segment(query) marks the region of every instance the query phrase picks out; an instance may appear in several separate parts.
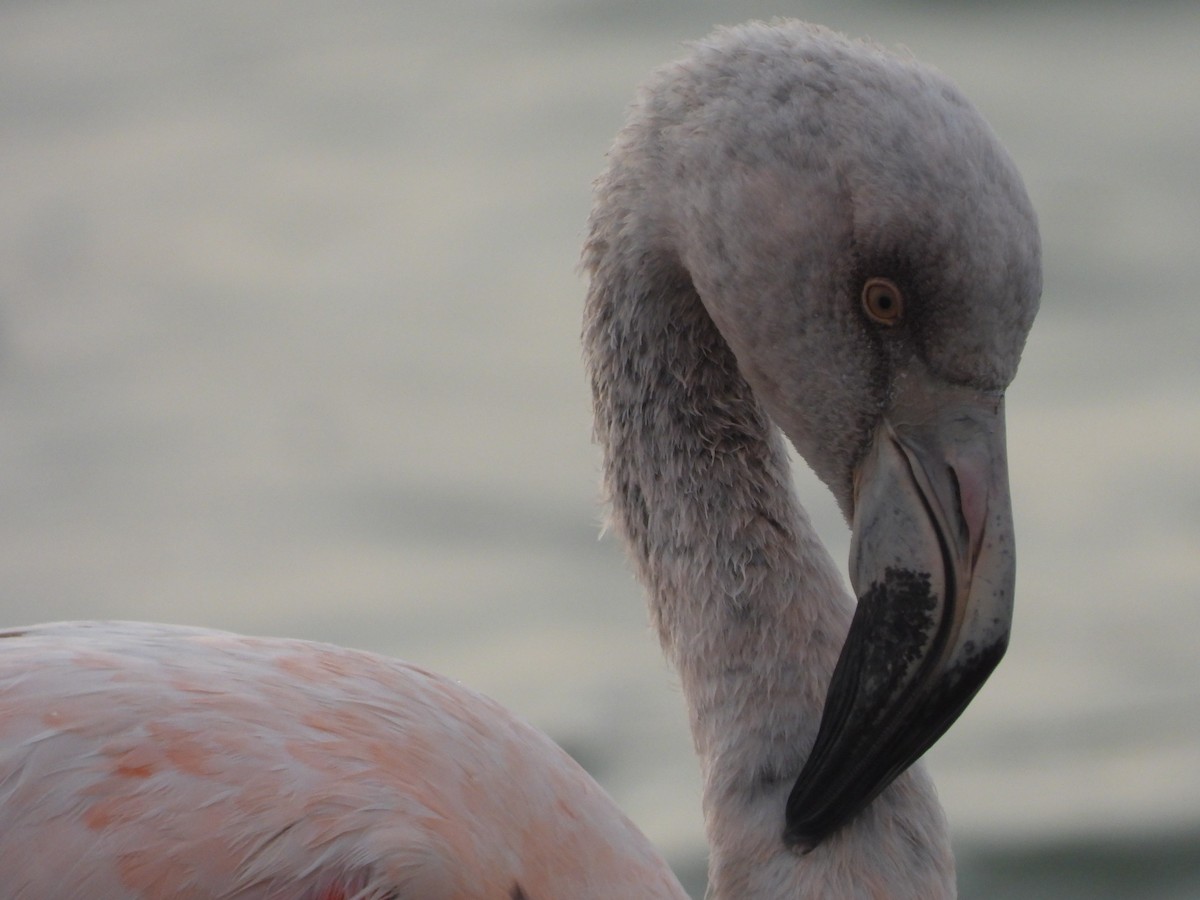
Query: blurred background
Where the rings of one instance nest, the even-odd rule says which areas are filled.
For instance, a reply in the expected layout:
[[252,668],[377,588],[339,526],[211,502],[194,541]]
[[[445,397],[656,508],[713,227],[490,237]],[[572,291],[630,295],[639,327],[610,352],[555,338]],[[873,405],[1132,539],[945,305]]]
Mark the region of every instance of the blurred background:
[[[150,619],[333,641],[404,657],[460,678],[531,718],[586,764],[701,895],[704,859],[698,780],[678,687],[647,628],[643,600],[613,539],[598,540],[597,460],[577,339],[584,283],[575,270],[594,178],[637,82],[715,24],[792,14],[910,50],[952,76],[992,122],[1019,164],[1041,216],[1047,268],[1043,309],[1009,400],[1011,478],[1020,549],[1017,621],[1008,658],[963,719],[928,756],[958,839],[963,897],[1200,897],[1200,310],[1194,266],[1200,246],[1200,5],[1185,3],[647,2],[643,0],[429,0],[347,4],[64,0],[0,5],[0,622],[78,618]],[[800,490],[837,559],[845,559],[848,534],[824,489],[799,469]]]

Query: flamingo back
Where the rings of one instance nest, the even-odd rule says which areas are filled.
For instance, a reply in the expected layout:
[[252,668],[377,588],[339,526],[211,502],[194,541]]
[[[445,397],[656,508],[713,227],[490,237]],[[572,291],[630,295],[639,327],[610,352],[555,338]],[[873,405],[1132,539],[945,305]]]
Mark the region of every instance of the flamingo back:
[[239,636],[210,630],[130,623],[67,623],[0,631],[0,866],[10,898],[206,898],[340,900],[596,897],[686,897],[663,860],[595,782],[550,739],[486,697],[413,665],[331,645]]

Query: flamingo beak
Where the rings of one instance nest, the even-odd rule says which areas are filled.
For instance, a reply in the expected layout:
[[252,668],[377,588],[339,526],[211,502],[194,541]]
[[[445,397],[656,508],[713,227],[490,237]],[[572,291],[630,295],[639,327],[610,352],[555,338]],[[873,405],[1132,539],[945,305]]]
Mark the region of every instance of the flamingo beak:
[[1003,396],[937,382],[923,373],[900,378],[896,398],[876,432],[870,450],[856,471],[850,570],[858,605],[831,681],[814,747],[790,794],[786,811],[785,842],[809,851],[863,809],[950,728],[1005,653],[1011,624],[1015,561],[1005,446]]

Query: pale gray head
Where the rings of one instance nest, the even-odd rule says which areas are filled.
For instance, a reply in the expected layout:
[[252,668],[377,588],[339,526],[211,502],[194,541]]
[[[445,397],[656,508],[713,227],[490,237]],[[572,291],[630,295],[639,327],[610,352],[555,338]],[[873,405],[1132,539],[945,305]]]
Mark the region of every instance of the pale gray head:
[[[787,840],[810,847],[852,816],[948,728],[999,659],[1008,638],[1014,569],[1003,428],[1003,393],[1014,374],[1041,295],[1040,250],[1035,215],[1013,164],[982,117],[942,75],[913,61],[800,22],[724,29],[696,46],[689,58],[660,70],[640,95],[599,182],[585,262],[592,276],[588,336],[601,442],[609,443],[615,419],[638,415],[656,387],[648,382],[639,394],[620,382],[650,376],[622,325],[668,295],[697,298],[757,401],[832,491],[855,531],[850,577],[861,602],[831,686],[816,746],[788,802]],[[610,489],[642,501],[656,485],[610,467]],[[682,324],[690,314],[681,304],[668,313]],[[607,354],[627,355],[623,371]]]
[[[629,146],[626,159],[643,172],[643,191],[626,227],[646,228],[648,244],[676,254],[761,400],[850,516],[853,466],[860,461],[901,374],[918,364],[942,382],[999,393],[1011,381],[1041,293],[1037,223],[1019,176],[986,122],[947,80],[932,70],[822,30],[749,27],[719,34],[647,87],[637,128],[640,147]],[[865,283],[876,276],[891,280],[903,295],[904,311],[895,327],[882,326],[864,314],[861,296]]]

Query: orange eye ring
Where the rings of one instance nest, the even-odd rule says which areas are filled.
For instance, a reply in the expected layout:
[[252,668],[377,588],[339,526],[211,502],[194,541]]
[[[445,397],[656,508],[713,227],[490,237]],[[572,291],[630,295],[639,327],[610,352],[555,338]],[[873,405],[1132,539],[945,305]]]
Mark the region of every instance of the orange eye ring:
[[862,304],[864,312],[875,323],[885,326],[895,326],[904,315],[904,295],[896,284],[888,279],[880,277],[872,277],[865,282],[862,292]]

